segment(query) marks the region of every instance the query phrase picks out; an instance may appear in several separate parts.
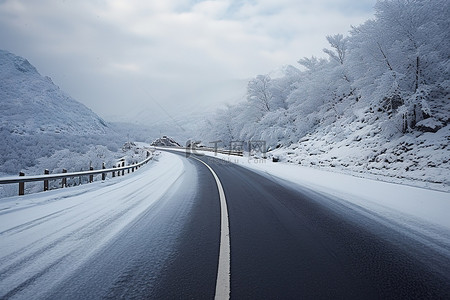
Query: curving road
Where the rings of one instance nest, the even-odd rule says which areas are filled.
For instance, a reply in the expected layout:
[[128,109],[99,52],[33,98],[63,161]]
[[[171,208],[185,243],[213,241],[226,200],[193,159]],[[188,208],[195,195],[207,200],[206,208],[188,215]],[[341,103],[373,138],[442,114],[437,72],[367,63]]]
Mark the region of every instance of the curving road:
[[[450,298],[450,246],[447,241],[450,233],[440,232],[433,236],[423,236],[410,232],[391,220],[346,202],[328,198],[318,193],[208,156],[193,156],[186,158],[184,154],[175,152],[162,155],[172,161],[182,161],[183,169],[171,183],[171,188],[156,202],[143,206],[140,213],[92,253],[80,252],[75,242],[73,250],[77,255],[69,251],[58,256],[19,284],[11,284],[6,273],[0,274],[0,298],[26,298],[32,294],[35,298],[58,299],[134,298],[139,299],[213,299],[216,295],[217,277],[223,270],[218,263],[223,244],[221,233],[221,201],[216,180],[205,162],[218,177],[223,187],[228,211],[230,251],[229,262],[229,296],[234,299],[340,299],[401,299]],[[129,191],[129,203],[151,197],[148,190],[144,195]],[[21,260],[23,265],[39,262],[30,256]],[[5,270],[6,260],[0,258],[0,270]],[[91,230],[97,229],[102,233],[106,228],[91,225]],[[141,184],[146,181],[143,176],[133,179]],[[83,227],[84,238],[89,239],[89,231]],[[8,272],[15,273],[11,266]]]
[[[202,176],[204,185],[215,185],[205,167],[194,159],[201,159],[213,169],[222,182],[228,207],[231,248],[231,299],[299,299],[338,298],[355,299],[450,298],[450,246],[444,242],[411,235],[407,230],[389,220],[357,206],[327,198],[315,192],[249,170],[213,157],[204,156],[190,159]],[[177,274],[179,266],[175,263],[170,270],[173,275],[159,286],[161,291],[174,291],[168,298],[178,298],[182,296],[197,298],[195,292],[177,290],[178,279],[198,276],[199,272]],[[219,205],[217,192],[207,197]],[[181,253],[191,243],[187,240],[180,248]],[[201,218],[202,212],[194,219]]]

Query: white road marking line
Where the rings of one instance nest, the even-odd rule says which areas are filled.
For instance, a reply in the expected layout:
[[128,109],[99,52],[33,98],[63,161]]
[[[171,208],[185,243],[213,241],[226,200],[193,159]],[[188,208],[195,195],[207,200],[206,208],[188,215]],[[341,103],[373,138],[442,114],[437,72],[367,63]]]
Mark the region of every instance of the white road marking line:
[[216,283],[215,299],[229,299],[230,295],[230,247],[229,226],[228,213],[225,195],[222,185],[217,175],[210,166],[201,160],[194,157],[192,157],[204,164],[210,171],[214,177],[216,182],[219,193],[221,210],[221,233],[220,242],[219,259],[217,276]]

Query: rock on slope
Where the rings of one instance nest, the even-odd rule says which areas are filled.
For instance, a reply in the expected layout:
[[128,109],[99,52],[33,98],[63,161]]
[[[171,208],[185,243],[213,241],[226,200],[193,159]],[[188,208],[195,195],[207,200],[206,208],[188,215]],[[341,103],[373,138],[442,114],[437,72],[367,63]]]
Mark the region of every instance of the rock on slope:
[[163,138],[159,138],[150,144],[152,145],[150,146],[156,146],[181,147],[181,145],[171,138],[166,136],[161,137]]

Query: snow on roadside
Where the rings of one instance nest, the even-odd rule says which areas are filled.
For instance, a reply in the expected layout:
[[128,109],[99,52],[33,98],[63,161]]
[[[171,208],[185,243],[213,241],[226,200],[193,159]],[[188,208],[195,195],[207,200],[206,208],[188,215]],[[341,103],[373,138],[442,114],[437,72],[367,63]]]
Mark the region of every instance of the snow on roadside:
[[[56,284],[85,262],[123,229],[161,199],[183,173],[184,167],[182,160],[173,154],[163,153],[155,160],[134,173],[101,182],[96,182],[76,187],[2,199],[0,205],[0,298],[4,297],[8,292],[30,280],[37,281],[31,285],[43,284],[47,285]],[[44,278],[33,278],[34,274],[45,274]]]
[[390,138],[382,135],[377,124],[368,125],[361,122],[354,122],[349,124],[343,123],[331,128],[326,127],[319,130],[314,134],[306,136],[297,143],[267,152],[268,157],[275,157],[281,162],[285,162],[361,177],[422,187],[445,191],[450,191],[450,179],[448,175],[450,171],[450,151],[448,147],[450,136],[450,124],[435,132],[416,132]]
[[[286,163],[275,163],[265,159],[232,156],[216,153],[197,151],[195,152],[218,158],[228,162],[232,163],[302,186],[332,197],[337,198],[380,213],[385,216],[390,214],[392,219],[403,216],[410,220],[418,220],[450,230],[450,219],[448,215],[450,211],[450,193],[405,185],[380,181],[327,171]],[[180,148],[179,151],[187,151]]]
[[239,164],[255,170],[261,171],[288,181],[299,184],[320,192],[346,200],[361,206],[370,208],[383,207],[386,209],[394,209],[400,212],[423,219],[450,229],[450,219],[447,214],[450,210],[450,193],[379,181],[310,168],[286,164],[280,164],[269,162],[262,163],[261,160],[241,161]]

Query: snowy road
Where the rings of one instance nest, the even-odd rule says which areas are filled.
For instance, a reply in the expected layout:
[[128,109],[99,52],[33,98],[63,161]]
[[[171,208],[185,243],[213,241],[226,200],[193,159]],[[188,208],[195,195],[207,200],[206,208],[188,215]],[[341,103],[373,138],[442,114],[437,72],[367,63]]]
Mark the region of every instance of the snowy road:
[[[76,297],[85,299],[105,297],[114,293],[131,293],[130,287],[120,285],[123,278],[130,275],[143,258],[153,265],[146,270],[145,287],[151,287],[151,278],[157,278],[169,256],[192,205],[190,194],[194,194],[196,177],[186,173],[190,169],[181,160],[171,155],[162,155],[158,162],[154,162],[134,173],[125,177],[72,188],[7,199],[0,202],[0,299],[14,298],[23,299],[52,298],[59,299]],[[176,194],[180,190],[184,191],[182,195]],[[132,286],[135,290],[141,286]]]
[[[187,158],[182,154],[163,152],[158,161],[129,176],[73,188],[7,199],[0,204],[0,298],[35,299],[105,298],[210,299],[215,296],[221,235],[220,228],[221,209],[216,181],[207,166],[193,158]],[[409,220],[398,222],[388,215],[268,176],[213,157],[198,157],[212,168],[222,183],[228,208],[231,251],[230,297],[237,299],[302,298],[339,298],[362,299],[397,298],[450,298],[450,234],[448,230]]]
[[409,298],[450,297],[450,232],[443,227],[435,227],[431,224],[419,223],[414,219],[404,219],[398,222],[401,215],[391,215],[369,210],[361,206],[316,192],[261,173],[257,173],[229,162],[209,156],[199,157],[212,167],[222,182],[227,200],[230,228],[231,254],[231,297],[237,299],[270,299],[277,298],[298,299],[339,298],[352,299]]

